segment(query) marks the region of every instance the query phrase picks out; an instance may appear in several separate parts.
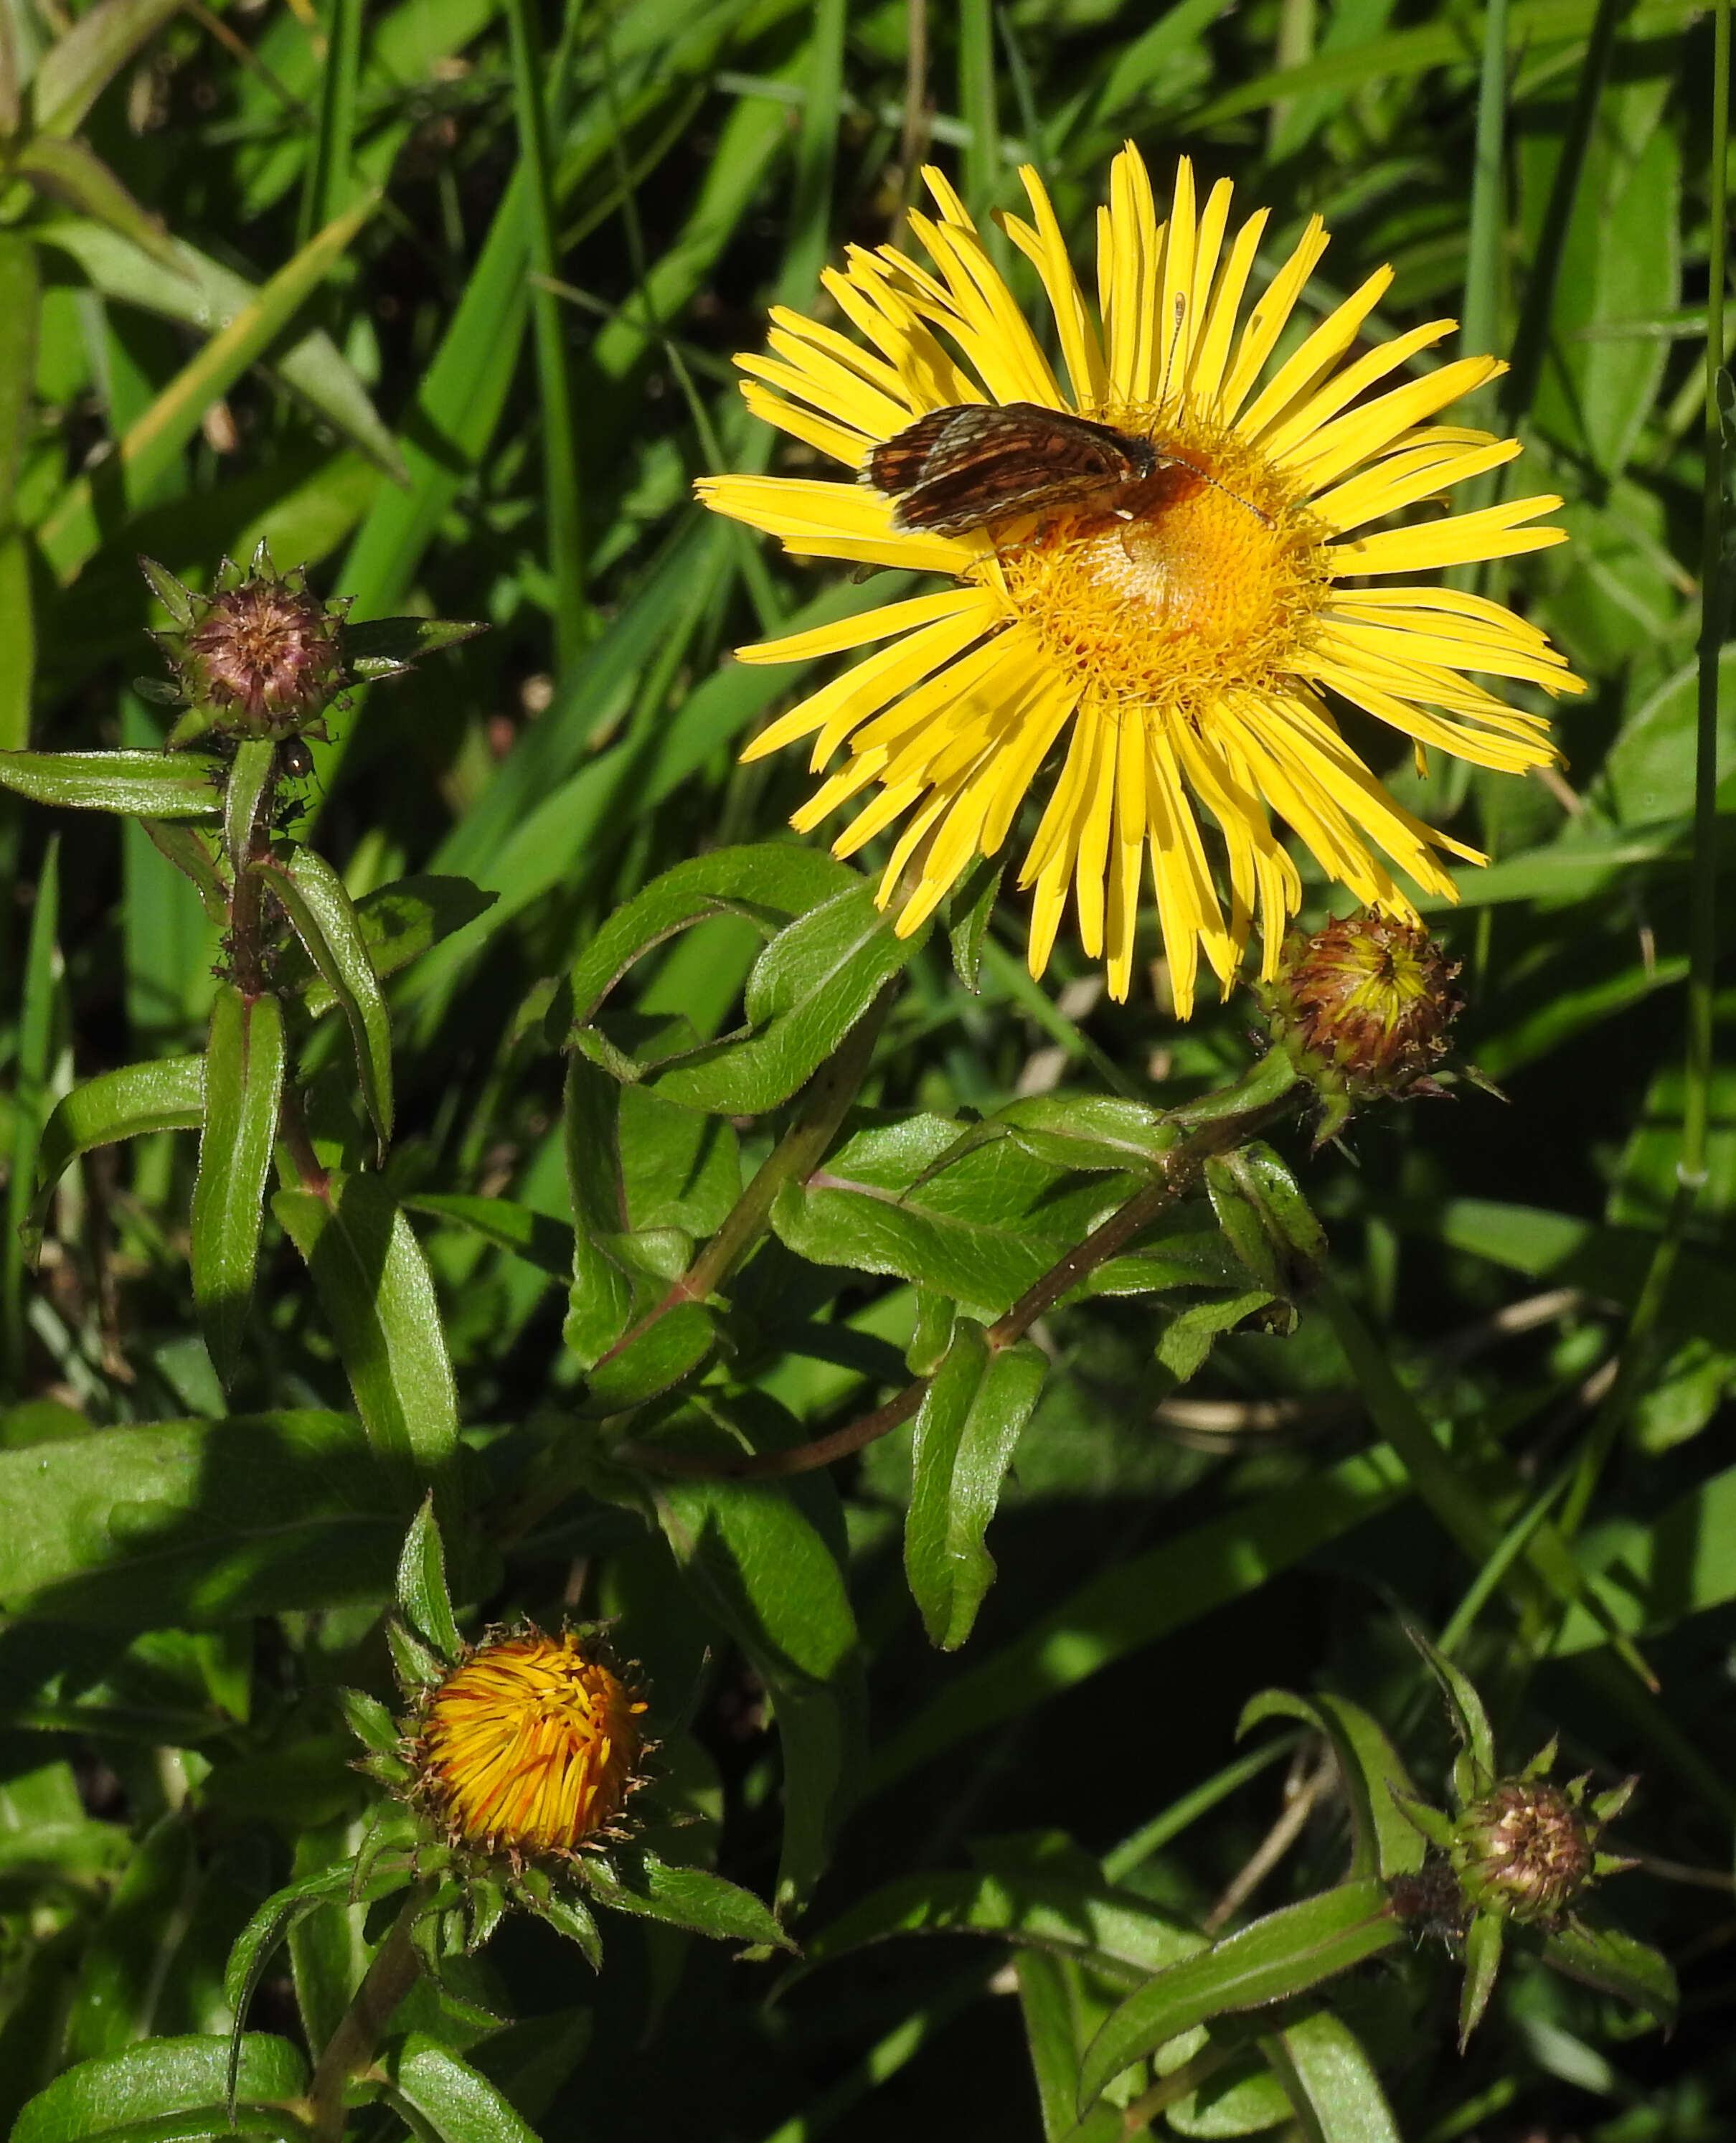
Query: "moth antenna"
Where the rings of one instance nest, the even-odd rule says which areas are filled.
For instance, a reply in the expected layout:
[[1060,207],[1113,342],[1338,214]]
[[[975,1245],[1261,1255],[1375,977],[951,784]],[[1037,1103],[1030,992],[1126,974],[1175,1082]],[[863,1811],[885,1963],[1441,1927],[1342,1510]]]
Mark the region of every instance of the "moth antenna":
[[1250,512],[1264,526],[1269,528],[1275,525],[1273,517],[1253,502],[1246,498],[1194,463],[1172,457],[1173,465],[1184,468]]
[[1160,412],[1167,403],[1170,371],[1179,347],[1180,329],[1186,314],[1186,299],[1184,293],[1177,291],[1175,296],[1172,310],[1172,329],[1166,349],[1156,406]]

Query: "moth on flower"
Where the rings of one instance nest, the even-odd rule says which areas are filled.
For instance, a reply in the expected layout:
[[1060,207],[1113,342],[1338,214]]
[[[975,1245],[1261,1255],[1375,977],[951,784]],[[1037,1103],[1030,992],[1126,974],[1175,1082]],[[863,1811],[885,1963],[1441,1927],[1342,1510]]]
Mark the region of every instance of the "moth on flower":
[[822,281],[854,334],[774,308],[768,355],[739,358],[754,411],[844,467],[851,482],[720,474],[697,486],[708,506],[780,537],[791,552],[936,573],[948,586],[739,652],[746,662],[807,661],[862,647],[875,651],[767,726],[744,757],[811,739],[814,770],[843,759],[791,822],[803,832],[873,790],[833,849],[842,857],[898,826],[879,890],[904,935],[922,925],[977,856],[998,854],[1034,799],[1017,883],[1031,895],[1029,968],[1042,973],[1070,904],[1086,956],[1105,960],[1111,994],[1127,996],[1148,867],[1178,1012],[1191,1011],[1202,958],[1228,989],[1257,928],[1269,981],[1302,885],[1281,826],[1365,904],[1412,917],[1405,884],[1453,898],[1447,859],[1486,860],[1401,806],[1345,742],[1328,695],[1358,707],[1414,742],[1515,773],[1555,759],[1548,725],[1466,673],[1568,693],[1584,689],[1543,633],[1498,603],[1410,577],[1557,543],[1565,532],[1535,522],[1560,501],[1540,496],[1371,533],[1372,524],[1513,458],[1518,443],[1432,419],[1504,369],[1493,357],[1462,358],[1392,385],[1389,378],[1457,326],[1437,319],[1350,358],[1392,274],[1378,269],[1275,364],[1274,352],[1328,241],[1316,217],[1251,309],[1244,304],[1267,212],[1231,229],[1229,181],[1198,201],[1190,164],[1180,162],[1168,221],[1160,223],[1145,162],[1130,145],[1112,166],[1110,202],[1098,215],[1097,305],[1081,289],[1043,185],[1024,171],[1032,218],[1002,220],[1042,280],[1062,358],[1053,368],[945,177],[925,173],[938,213],[909,218],[932,268],[893,247],[853,249]]

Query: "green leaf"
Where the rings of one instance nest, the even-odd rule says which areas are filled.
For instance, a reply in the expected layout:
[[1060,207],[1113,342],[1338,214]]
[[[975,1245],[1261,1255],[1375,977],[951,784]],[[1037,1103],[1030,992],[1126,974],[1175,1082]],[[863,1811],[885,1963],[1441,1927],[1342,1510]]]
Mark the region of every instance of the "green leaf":
[[1352,1874],[1388,1878],[1420,1868],[1427,1849],[1422,1835],[1404,1817],[1392,1799],[1395,1792],[1414,1799],[1417,1791],[1383,1728],[1364,1710],[1350,1700],[1324,1693],[1313,1701],[1289,1691],[1271,1689],[1252,1697],[1244,1707],[1236,1729],[1239,1740],[1255,1724],[1274,1716],[1300,1719],[1331,1740],[1348,1804],[1353,1838]]
[[239,876],[253,861],[260,802],[276,769],[277,745],[270,740],[249,739],[238,743],[230,768],[224,802],[224,844],[232,873]]
[[1359,2041],[1347,2024],[1330,2010],[1323,2008],[1261,2040],[1261,2048],[1283,2085],[1308,2143],[1404,2143],[1376,2071]]
[[719,913],[741,913],[758,921],[769,938],[781,923],[860,883],[856,874],[823,853],[782,842],[714,850],[673,865],[610,916],[572,970],[571,982],[576,1023],[586,1024],[616,985],[641,956],[681,929]]
[[964,1319],[924,1396],[914,1429],[914,1478],[905,1528],[904,1556],[907,1575],[932,1643],[953,1651],[966,1640],[997,1569],[983,1543],[1016,1444],[1036,1403],[1047,1368],[1047,1357],[1029,1341],[992,1354],[981,1326]]
[[123,70],[132,57],[177,11],[177,0],[97,0],[44,53],[31,87],[35,125],[42,133],[68,136],[77,130],[102,90]]
[[787,1246],[814,1263],[899,1275],[997,1317],[1125,1199],[1135,1186],[1126,1178],[1107,1176],[1081,1183],[1064,1183],[1064,1172],[1031,1158],[1009,1137],[979,1146],[937,1171],[933,1166],[957,1142],[958,1126],[932,1116],[915,1116],[899,1124],[858,1133],[828,1158],[822,1172],[781,1192],[772,1210],[773,1226]]
[[1473,1913],[1465,1943],[1464,1974],[1459,2008],[1458,2046],[1462,2055],[1486,2012],[1498,1977],[1503,1951],[1503,1923],[1498,1915],[1486,1910]]
[[7,1611],[79,1622],[151,1628],[184,1621],[202,1626],[229,1618],[351,1601],[379,1604],[388,1599],[403,1532],[403,1509],[348,1416],[290,1411],[269,1414],[106,1428],[100,1436],[0,1451],[0,1507],[30,1510],[30,1525],[0,1528],[0,1603]]
[[258,1257],[265,1193],[272,1161],[284,1068],[284,1047],[280,1002],[271,994],[250,999],[231,982],[220,984],[213,1009],[205,1077],[205,1119],[190,1212],[191,1274],[200,1324],[215,1366],[225,1388],[232,1383],[240,1367]]
[[1446,1698],[1450,1720],[1471,1768],[1468,1779],[1461,1775],[1460,1766],[1455,1766],[1455,1778],[1462,1799],[1470,1799],[1487,1790],[1497,1774],[1492,1729],[1479,1695],[1467,1678],[1414,1625],[1406,1625],[1407,1632],[1438,1682]]
[[345,668],[358,682],[373,681],[403,674],[417,660],[477,636],[488,629],[485,623],[411,617],[361,621],[346,627],[343,636]]
[[678,1304],[645,1324],[618,1347],[607,1351],[589,1371],[585,1411],[589,1414],[609,1416],[641,1404],[672,1388],[699,1370],[710,1357],[718,1339],[717,1321],[707,1306],[695,1301]]
[[[1533,423],[1575,455],[1584,454],[1606,478],[1623,470],[1654,405],[1669,355],[1668,343],[1658,338],[1599,335],[1599,327],[1657,316],[1680,302],[1681,150],[1677,131],[1667,116],[1667,85],[1650,74],[1630,82],[1618,75],[1604,84],[1571,195],[1572,212],[1551,286],[1544,360],[1531,407]],[[1521,139],[1521,174],[1536,226],[1555,174],[1546,166],[1565,153],[1558,126],[1526,131]]]
[[207,918],[220,928],[227,927],[230,913],[230,887],[218,864],[219,848],[215,836],[194,825],[146,818],[138,829],[175,868],[185,876],[196,891]]
[[626,1913],[677,1925],[704,1936],[792,1949],[795,1947],[775,1917],[758,1897],[720,1877],[701,1868],[667,1864],[650,1853],[634,1848],[614,1848],[606,1857],[582,1859],[576,1870],[598,1903]]
[[45,195],[115,231],[166,265],[175,258],[168,235],[156,219],[138,203],[107,164],[82,142],[39,133],[17,147],[8,160],[10,170]]
[[[142,499],[176,462],[207,412],[273,344],[329,275],[378,205],[377,197],[370,197],[316,234],[190,361],[125,433],[111,469],[102,471],[104,486],[118,483],[128,504]],[[42,552],[62,584],[72,582],[102,542],[105,531],[91,477],[79,477],[62,490],[58,504],[37,532]]]
[[537,2139],[495,2086],[442,2045],[420,2033],[411,2034],[392,2065],[393,2095],[418,2115],[440,2143],[537,2143]]
[[1135,1983],[1207,1948],[1205,1937],[1141,1898],[1063,1870],[998,1866],[981,1871],[926,1871],[894,1878],[851,1907],[809,1942],[805,1956],[811,1965],[902,1934],[980,1933],[1088,1963],[1123,1984]]
[[275,857],[256,866],[282,906],[303,947],[342,1007],[350,1030],[364,1099],[382,1149],[390,1141],[393,1112],[390,1018],[357,910],[334,868],[314,850],[298,847],[285,859]]
[[563,1139],[568,1187],[575,1220],[572,1282],[562,1338],[583,1366],[591,1368],[621,1337],[632,1312],[636,1291],[633,1273],[620,1252],[617,1242],[626,1217],[619,1148],[620,1086],[576,1052],[569,1059],[563,1101]]
[[[408,1862],[388,1875],[360,1878],[356,1863],[347,1857],[277,1890],[256,1909],[231,1947],[224,1974],[224,1995],[238,2020],[245,2020],[258,1985],[275,1952],[300,1921],[324,1907],[346,1905],[361,1898],[370,1901],[393,1893],[411,1881],[413,1871]],[[247,2042],[238,2030],[234,2044],[243,2048]]]
[[200,1055],[147,1061],[98,1074],[63,1096],[46,1122],[37,1148],[37,1192],[40,1206],[71,1161],[96,1146],[157,1131],[197,1129],[205,1119],[205,1057]]
[[949,944],[955,973],[962,986],[974,995],[978,993],[983,944],[1006,866],[982,857],[967,871],[947,903]]
[[410,1624],[450,1665],[457,1664],[464,1649],[455,1621],[448,1583],[443,1547],[431,1495],[424,1497],[406,1537],[397,1573],[396,1592],[399,1606]]
[[[191,2036],[147,2042],[81,2064],[62,2076],[27,2105],[12,2130],[11,2143],[145,2143],[146,2139],[212,2138],[230,2132],[225,2108],[230,2048],[226,2037]],[[238,2080],[238,2132],[298,2140],[304,2131],[285,2106],[306,2091],[308,2074],[301,2055],[286,2040],[263,2034],[248,2034],[241,2042]]]
[[748,977],[744,1002],[749,1028],[680,1057],[647,1075],[647,1084],[670,1100],[725,1113],[757,1114],[774,1107],[795,1093],[862,1017],[887,982],[902,970],[926,940],[926,930],[900,939],[892,918],[876,908],[871,887],[858,881],[789,923],[768,945]]
[[568,1230],[551,1216],[509,1200],[462,1195],[429,1194],[404,1198],[403,1202],[408,1211],[426,1213],[469,1230],[555,1279],[565,1279],[571,1269],[572,1236]]
[[0,752],[0,783],[34,801],[68,808],[112,810],[146,818],[170,819],[217,818],[222,804],[222,770],[218,761],[190,755],[139,750],[100,752]]
[[[407,966],[443,939],[460,931],[486,913],[497,898],[461,878],[418,875],[380,886],[355,902],[354,910],[374,974],[381,982]],[[280,986],[300,989],[309,1013],[318,1018],[337,1005],[339,998],[298,945],[286,948],[277,969]]]
[[825,1863],[828,1838],[853,1782],[854,1745],[860,1733],[861,1669],[857,1630],[843,1570],[843,1530],[831,1483],[810,1475],[784,1487],[730,1482],[672,1482],[658,1487],[655,1506],[665,1537],[701,1606],[730,1632],[767,1683],[774,1705],[784,1765],[784,1831],[777,1890],[779,1907],[788,1911],[810,1892]]
[[1180,1382],[1185,1383],[1204,1365],[1216,1339],[1274,1303],[1275,1295],[1261,1287],[1191,1304],[1169,1314],[1157,1339],[1156,1360]]
[[[171,240],[166,260],[100,224],[60,215],[32,225],[33,235],[67,254],[102,295],[210,334],[225,327],[258,299],[258,287],[180,238]],[[405,478],[405,467],[393,436],[378,417],[359,378],[324,329],[314,329],[269,357],[269,369],[321,418],[399,483]]]
[[574,1942],[594,1971],[601,1968],[602,1956],[601,1938],[595,1918],[586,1905],[569,1893],[555,1891],[546,1868],[530,1867],[520,1876],[519,1890],[527,1907],[566,1939]]
[[402,1210],[378,1175],[334,1174],[321,1188],[279,1191],[272,1208],[305,1260],[335,1334],[357,1406],[371,1441],[381,1455],[423,1476],[443,1477],[453,1462],[457,1444],[457,1398],[437,1295],[425,1259]]
[[1576,1916],[1566,1928],[1546,1938],[1543,1947],[1544,1962],[1566,1976],[1625,2002],[1650,2016],[1660,2027],[1672,2029],[1679,2015],[1679,1995],[1674,1972],[1666,1959],[1649,1946],[1618,1929],[1595,1924]]
[[1388,1912],[1384,1887],[1375,1878],[1360,1878],[1270,1913],[1196,1956],[1161,1972],[1116,2007],[1088,2047],[1081,2072],[1081,2104],[1095,2101],[1120,2071],[1165,2042],[1221,2014],[1252,2009],[1304,1992],[1408,1937]]
[[1016,1100],[995,1113],[989,1123],[1006,1126],[1026,1153],[1050,1166],[1087,1170],[1115,1168],[1153,1172],[1175,1143],[1175,1131],[1165,1115],[1138,1103],[1112,1096],[1057,1091]]

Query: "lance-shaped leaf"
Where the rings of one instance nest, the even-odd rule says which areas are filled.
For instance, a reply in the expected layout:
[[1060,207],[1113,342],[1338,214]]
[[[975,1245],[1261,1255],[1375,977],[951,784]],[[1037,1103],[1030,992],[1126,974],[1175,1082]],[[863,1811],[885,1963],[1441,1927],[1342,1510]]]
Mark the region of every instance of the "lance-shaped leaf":
[[790,1098],[835,1050],[886,985],[917,953],[929,933],[926,928],[905,938],[897,936],[895,918],[877,908],[871,887],[859,880],[792,922],[769,943],[748,977],[744,995],[747,1029],[685,1053],[646,1075],[646,1083],[670,1100],[724,1113],[759,1114]]
[[220,848],[215,836],[196,825],[146,818],[141,822],[141,830],[161,854],[193,883],[207,918],[220,928],[227,927],[231,888],[219,864]]
[[[77,2065],[27,2103],[12,2131],[11,2143],[143,2143],[152,2138],[227,2136],[233,2131],[225,2106],[230,2061],[226,2037],[201,2035],[151,2040]],[[305,2132],[284,2109],[307,2089],[306,2064],[299,2051],[281,2037],[249,2033],[242,2042],[238,2066],[236,2131],[245,2135],[289,2138]]]
[[489,629],[484,622],[420,618],[413,616],[365,621],[345,626],[343,641],[345,669],[358,683],[373,682],[403,674],[418,659],[476,636]]
[[656,1490],[657,1516],[677,1563],[706,1613],[728,1630],[765,1680],[772,1695],[784,1762],[784,1821],[778,1886],[779,1903],[787,1908],[806,1897],[827,1863],[829,1833],[858,1777],[862,1671],[857,1630],[842,1565],[844,1548],[842,1515],[830,1481],[811,1475],[792,1482],[672,1482]]
[[962,1319],[946,1355],[924,1395],[913,1435],[914,1480],[904,1533],[906,1572],[931,1641],[942,1649],[954,1650],[967,1639],[997,1568],[983,1542],[1016,1443],[1040,1395],[1047,1365],[1043,1351],[1026,1341],[998,1352],[990,1350],[982,1326]]
[[1365,1877],[1269,1914],[1202,1952],[1161,1972],[1121,2003],[1103,2024],[1086,2052],[1081,2072],[1081,2107],[1093,2102],[1120,2071],[1165,2042],[1224,2013],[1253,2009],[1302,1993],[1406,1938],[1406,1930],[1390,1913],[1383,1884]]
[[392,2096],[418,2116],[417,2132],[430,2134],[439,2143],[538,2143],[534,2134],[492,2082],[436,2041],[419,2033],[412,2033],[392,2065]]
[[1393,1796],[1415,1801],[1415,1786],[1383,1729],[1367,1711],[1350,1700],[1327,1694],[1312,1700],[1285,1690],[1268,1690],[1249,1700],[1238,1722],[1238,1740],[1261,1720],[1275,1716],[1302,1720],[1330,1739],[1348,1806],[1353,1838],[1352,1874],[1387,1878],[1414,1872],[1422,1866],[1426,1849],[1423,1836],[1402,1812]]
[[1620,1930],[1596,1924],[1575,1915],[1566,1927],[1545,1938],[1543,1960],[1553,1968],[1583,1983],[1620,1998],[1652,2017],[1663,2027],[1673,2027],[1679,2012],[1679,1996],[1674,1972],[1664,1957],[1648,1945]]
[[351,1033],[364,1099],[382,1147],[390,1140],[393,1111],[390,1025],[385,1000],[357,911],[333,867],[312,849],[296,849],[285,859],[274,856],[256,865],[281,905],[301,943],[344,1011]]
[[406,1537],[397,1573],[396,1591],[399,1606],[410,1623],[449,1664],[456,1664],[463,1651],[448,1586],[443,1546],[431,1497],[424,1497]]
[[896,1936],[975,1933],[1075,1958],[1125,1986],[1206,1948],[1205,1938],[1135,1895],[1115,1890],[1095,1873],[1062,1865],[1058,1868],[1005,1866],[972,1871],[929,1871],[898,1877],[853,1905],[805,1945],[809,1962],[815,1963]]
[[1466,1935],[1459,2016],[1458,2046],[1462,2055],[1487,2007],[1499,1973],[1503,1952],[1504,1924],[1501,1918],[1491,1911],[1474,1913]]
[[224,799],[224,842],[232,870],[239,874],[252,860],[261,802],[272,777],[276,759],[276,745],[270,740],[251,739],[238,744],[231,765]]
[[137,750],[108,752],[0,752],[0,783],[34,801],[69,808],[110,810],[147,818],[175,819],[218,818],[222,806],[221,769],[217,761],[192,755]]
[[273,1209],[305,1260],[333,1329],[360,1415],[371,1442],[381,1455],[437,1482],[453,1464],[457,1439],[456,1392],[433,1278],[408,1223],[385,1184],[376,1175],[333,1174],[321,1187],[279,1192]]
[[576,1863],[576,1871],[598,1903],[624,1912],[678,1925],[710,1937],[794,1948],[791,1940],[763,1900],[723,1878],[700,1868],[668,1864],[647,1851],[631,1848],[616,1849],[606,1858],[587,1858]]
[[42,134],[27,141],[17,151],[11,169],[41,191],[116,231],[166,265],[175,258],[171,240],[161,225],[135,199],[109,166],[82,142]]
[[37,1202],[39,1210],[67,1166],[82,1154],[102,1145],[159,1131],[197,1129],[205,1119],[205,1057],[199,1055],[149,1061],[96,1075],[62,1097],[45,1125],[37,1149]]
[[785,920],[805,913],[843,890],[861,883],[856,874],[823,854],[780,842],[715,850],[674,865],[614,913],[591,941],[571,973],[571,988],[575,1017],[581,1025],[591,1021],[610,992],[641,956],[689,925],[721,913],[741,913],[756,921],[769,938]]
[[[485,913],[497,898],[461,878],[413,875],[373,889],[354,904],[375,976],[382,982]],[[279,986],[300,990],[309,1013],[318,1018],[338,1003],[336,994],[297,947],[287,948],[276,968]]]
[[1414,1626],[1407,1625],[1407,1632],[1439,1683],[1447,1701],[1450,1720],[1462,1747],[1454,1767],[1454,1786],[1461,1802],[1468,1802],[1487,1792],[1497,1774],[1492,1729],[1480,1696],[1468,1678]]
[[587,1369],[594,1365],[625,1332],[634,1304],[634,1276],[616,1246],[627,1217],[619,1144],[620,1084],[576,1051],[569,1059],[563,1105],[563,1137],[568,1185],[575,1220],[572,1284],[564,1333],[566,1343]]
[[1322,2008],[1260,2041],[1261,2049],[1279,2079],[1308,2143],[1402,2143],[1401,2133],[1372,2064],[1351,2027],[1329,2009]]
[[277,1128],[285,1063],[281,1006],[274,995],[249,998],[231,982],[220,984],[213,1009],[205,1068],[204,1126],[190,1215],[192,1279],[201,1324],[214,1364],[226,1388],[238,1369],[257,1260],[265,1188]]

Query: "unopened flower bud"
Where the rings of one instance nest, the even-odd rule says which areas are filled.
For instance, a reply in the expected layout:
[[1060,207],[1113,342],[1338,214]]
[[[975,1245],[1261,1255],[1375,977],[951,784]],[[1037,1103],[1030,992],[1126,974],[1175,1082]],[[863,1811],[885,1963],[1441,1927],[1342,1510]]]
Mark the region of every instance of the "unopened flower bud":
[[1474,1908],[1546,1928],[1557,1926],[1594,1878],[1632,1864],[1595,1850],[1604,1810],[1625,1801],[1632,1784],[1585,1809],[1582,1779],[1565,1789],[1538,1777],[1523,1776],[1501,1781],[1462,1812],[1451,1858],[1466,1900]]
[[1283,944],[1279,976],[1263,992],[1272,1038],[1315,1087],[1322,1103],[1321,1141],[1337,1134],[1358,1103],[1442,1091],[1429,1073],[1447,1050],[1448,1032],[1464,1002],[1453,985],[1458,969],[1418,923],[1374,908],[1331,923],[1311,936],[1293,929]]
[[160,567],[146,563],[147,577],[176,619],[176,628],[153,635],[168,658],[190,715],[176,732],[181,736],[207,730],[236,738],[281,738],[299,734],[317,723],[345,684],[341,629],[350,599],[323,602],[311,592],[301,567],[279,575],[262,543],[245,572],[225,559],[210,596],[193,595]]

